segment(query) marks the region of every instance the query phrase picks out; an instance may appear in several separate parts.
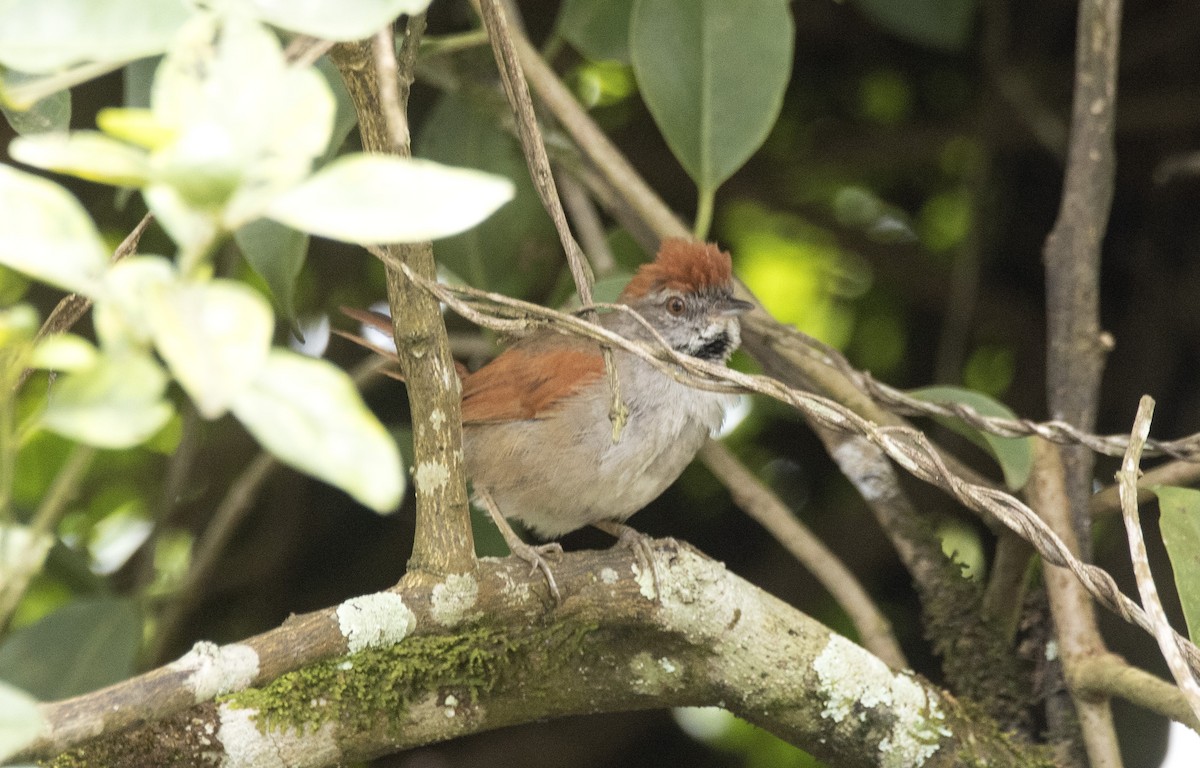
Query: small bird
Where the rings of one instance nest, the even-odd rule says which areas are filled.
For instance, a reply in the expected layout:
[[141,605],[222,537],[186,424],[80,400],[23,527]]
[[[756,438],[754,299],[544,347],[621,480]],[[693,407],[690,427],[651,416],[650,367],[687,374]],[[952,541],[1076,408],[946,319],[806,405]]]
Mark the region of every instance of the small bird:
[[[680,475],[708,437],[720,427],[733,396],[689,387],[625,350],[614,350],[614,364],[628,418],[616,439],[609,415],[612,397],[601,347],[594,341],[544,328],[521,339],[462,381],[462,416],[465,465],[477,502],[487,510],[512,552],[543,572],[556,602],[561,598],[547,558],[563,551],[557,543],[530,546],[519,539],[504,518],[515,518],[541,537],[556,538],[588,525],[607,531],[628,545],[640,542],[640,535],[623,522],[662,493]],[[754,305],[734,298],[730,256],[715,245],[670,238],[662,243],[655,261],[641,266],[617,300],[637,311],[678,352],[705,360],[725,362],[740,343],[740,316]],[[600,314],[597,323],[631,340],[652,341],[651,333],[626,312]],[[390,322],[383,316],[351,311],[351,316],[390,331]]]

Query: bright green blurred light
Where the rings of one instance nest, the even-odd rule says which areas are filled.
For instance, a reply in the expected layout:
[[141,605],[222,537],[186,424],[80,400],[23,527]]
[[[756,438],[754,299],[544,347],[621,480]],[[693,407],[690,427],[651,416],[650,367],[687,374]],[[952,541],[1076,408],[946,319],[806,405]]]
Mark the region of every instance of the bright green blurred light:
[[570,79],[577,97],[588,108],[608,106],[621,102],[633,95],[636,89],[632,68],[617,61],[583,62],[574,71]]
[[964,189],[932,195],[923,205],[918,217],[918,230],[925,245],[931,250],[937,252],[948,251],[963,242],[973,225],[973,218],[970,201]]
[[936,534],[940,540],[943,553],[953,561],[961,566],[963,575],[966,579],[977,580],[984,578],[986,566],[982,543],[978,533],[974,528],[959,520],[945,520],[937,527]]
[[844,348],[853,332],[854,310],[847,300],[860,298],[870,286],[872,278],[866,267],[838,247],[835,239],[825,230],[809,225],[798,217],[771,211],[750,201],[731,204],[724,212],[723,226],[736,258],[735,271],[775,318],[835,347]]
[[879,70],[868,74],[860,81],[858,96],[860,113],[869,121],[884,125],[895,125],[905,120],[911,112],[913,101],[912,89],[908,81],[900,73],[890,70]]
[[963,375],[964,387],[984,393],[998,399],[1006,393],[1011,385],[1015,372],[1015,355],[1012,349],[997,345],[981,345],[970,354],[964,366]]

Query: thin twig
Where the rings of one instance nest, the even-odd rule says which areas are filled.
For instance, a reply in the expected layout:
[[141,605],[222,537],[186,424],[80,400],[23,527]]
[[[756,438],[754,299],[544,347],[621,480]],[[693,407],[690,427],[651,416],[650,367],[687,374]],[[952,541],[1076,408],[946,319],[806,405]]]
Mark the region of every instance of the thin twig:
[[[48,336],[67,331],[86,314],[92,305],[92,300],[88,297],[73,292],[60,300],[35,335],[35,342]],[[139,241],[146,229],[153,220],[152,213],[146,213],[136,226],[129,232],[113,253],[109,263],[117,263],[136,251]],[[18,378],[14,390],[19,390],[32,372],[32,369],[24,369]]]
[[1150,396],[1142,396],[1134,423],[1130,444],[1118,476],[1123,515],[1133,568],[1143,606],[1154,627],[1154,634],[1171,673],[1195,715],[1200,719],[1200,687],[1179,650],[1173,641],[1173,631],[1162,607],[1149,562],[1140,523],[1137,499],[1137,482],[1142,447],[1150,428],[1155,402]]
[[761,524],[820,582],[849,617],[860,637],[862,645],[895,669],[906,669],[909,665],[892,630],[891,624],[874,603],[869,595],[846,565],[787,508],[779,498],[720,443],[709,441],[701,450],[698,457],[726,488],[737,505],[749,516]]
[[1085,694],[1109,697],[1118,696],[1151,711],[1161,714],[1183,724],[1200,734],[1200,721],[1177,686],[1150,673],[1133,666],[1114,654],[1104,654],[1081,659],[1072,676],[1071,685]]

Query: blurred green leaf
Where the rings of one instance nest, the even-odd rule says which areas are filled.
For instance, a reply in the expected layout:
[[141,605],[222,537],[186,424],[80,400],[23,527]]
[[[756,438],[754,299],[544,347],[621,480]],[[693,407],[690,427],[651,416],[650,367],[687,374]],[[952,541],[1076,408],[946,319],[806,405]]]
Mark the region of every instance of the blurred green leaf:
[[335,160],[294,189],[274,200],[267,211],[268,216],[302,231],[354,243],[414,242],[444,237],[473,227],[512,197],[514,189],[511,181],[491,174],[424,161],[377,155],[354,154]]
[[405,489],[405,480],[396,443],[362,401],[348,374],[325,361],[311,359],[285,350],[273,349],[257,380],[237,394],[232,407],[234,414],[266,449],[286,463],[345,491],[362,503],[380,513],[394,512]]
[[1150,487],[1159,499],[1160,513],[1159,528],[1171,562],[1175,582],[1190,636],[1193,641],[1200,639],[1200,491],[1187,488],[1157,485]]
[[162,397],[168,380],[166,375],[154,360],[145,354],[127,353],[101,356],[93,367],[68,374],[59,378],[51,389],[42,418],[42,425],[53,432],[80,442],[102,448],[121,449],[138,445],[160,430],[173,413],[173,406]]
[[192,5],[184,0],[155,0],[153,12],[147,12],[146,0],[8,0],[0,9],[0,63],[17,70],[32,73],[46,73],[84,62],[118,62],[155,54],[165,50],[190,14]]
[[102,239],[88,214],[76,199],[61,187],[49,181],[4,165],[0,165],[0,263],[57,287],[94,297],[108,263],[108,254]]
[[424,11],[431,0],[339,0],[335,2],[296,2],[292,0],[248,0],[247,4],[259,18],[283,29],[330,40],[351,41],[368,37],[401,14],[415,14]]
[[215,419],[226,411],[235,397],[256,379],[266,362],[274,330],[274,318],[271,308],[263,296],[244,284],[235,281],[218,279],[210,282],[195,284],[180,283],[162,286],[143,297],[147,321],[157,349],[175,377],[193,399],[199,412],[206,418]]
[[9,123],[18,134],[29,135],[68,130],[71,114],[71,92],[64,88],[42,98],[30,105],[10,103],[6,95],[14,88],[37,77],[23,73],[7,70],[0,74],[0,107]]
[[50,701],[83,694],[125,679],[133,673],[142,634],[141,615],[134,600],[121,598],[100,597],[80,599],[9,635],[0,646],[0,678],[28,691],[41,700]]
[[45,726],[44,720],[37,706],[37,700],[23,691],[0,681],[0,761],[6,760],[10,756],[15,754],[39,736]]
[[258,219],[238,229],[235,233],[235,239],[247,261],[258,275],[263,278],[279,306],[281,312],[288,321],[294,323],[296,282],[307,256],[310,239],[308,235],[269,219]]
[[630,45],[634,69],[644,100],[676,158],[702,190],[712,191],[742,166],[763,143],[779,114],[792,65],[794,28],[789,6],[785,0],[635,0],[631,22]]
[[630,58],[629,45],[630,19],[634,0],[565,0],[562,5],[558,22],[561,35],[584,56],[594,61],[614,60],[628,63]]
[[143,151],[96,131],[76,131],[69,133],[51,133],[19,137],[10,144],[9,151],[13,158],[28,165],[101,183],[117,186],[140,187],[148,182],[151,170],[148,155]]
[[[996,459],[1004,475],[1006,485],[1013,491],[1023,488],[1028,479],[1032,464],[1032,443],[1029,437],[1007,438],[980,431],[955,418],[936,418],[938,422],[967,438],[987,451]],[[945,386],[935,386],[911,390],[907,393],[912,397],[934,403],[951,404],[960,403],[971,407],[980,414],[985,416],[1015,419],[1016,415],[1011,409],[988,396],[978,392],[957,387]]]
[[855,0],[863,15],[898,37],[918,44],[950,51],[962,50],[971,37],[978,0]]
[[[438,242],[436,249],[439,263],[476,287],[520,297],[532,296],[539,280],[542,285],[553,283],[553,275],[561,264],[556,235],[529,178],[529,172],[515,139],[478,108],[459,95],[447,93],[440,98],[422,127],[416,150],[422,156],[445,164],[477,168],[515,181],[515,198],[477,227]],[[519,259],[499,258],[498,254],[514,254]]]
[[30,367],[61,371],[74,371],[89,368],[97,363],[98,351],[90,342],[79,336],[68,333],[60,333],[42,339],[36,346],[30,363]]

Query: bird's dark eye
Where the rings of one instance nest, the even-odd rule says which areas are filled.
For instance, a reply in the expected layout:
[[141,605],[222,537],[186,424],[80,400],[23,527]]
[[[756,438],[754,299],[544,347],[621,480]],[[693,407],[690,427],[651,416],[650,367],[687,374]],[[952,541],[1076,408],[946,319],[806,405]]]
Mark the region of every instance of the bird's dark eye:
[[665,308],[671,315],[678,316],[683,314],[686,308],[685,300],[678,296],[670,296],[665,302]]

